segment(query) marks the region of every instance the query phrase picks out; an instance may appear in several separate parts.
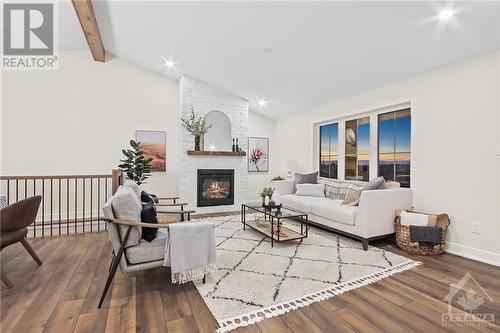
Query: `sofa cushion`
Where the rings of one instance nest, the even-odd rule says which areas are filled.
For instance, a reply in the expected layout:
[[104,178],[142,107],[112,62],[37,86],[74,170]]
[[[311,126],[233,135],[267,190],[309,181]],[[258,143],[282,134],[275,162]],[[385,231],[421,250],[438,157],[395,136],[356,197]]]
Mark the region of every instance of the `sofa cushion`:
[[[141,222],[141,214],[142,206],[138,197],[131,187],[122,186],[121,185],[111,199],[113,214],[116,218],[131,221]],[[141,237],[141,227],[133,227],[131,231],[127,242],[126,247],[137,245]],[[119,228],[122,239],[125,236],[128,226],[119,224]]]
[[342,200],[334,200],[325,198],[321,200],[317,200],[310,204],[308,213],[319,216],[326,219],[334,220],[334,221],[349,225],[354,225],[357,211],[359,207],[355,206],[342,205]]
[[325,197],[324,189],[325,185],[323,184],[296,184],[297,190],[295,194],[295,195],[300,196],[321,197]]
[[282,204],[286,207],[292,208],[299,211],[307,213],[312,198],[314,197],[307,197],[297,196],[293,194],[286,194],[288,195],[283,195],[280,197],[281,201]]
[[163,260],[164,256],[166,238],[166,234],[162,232],[158,232],[157,237],[153,240],[151,242],[141,239],[139,243],[135,246],[127,248],[125,252],[128,261],[132,264],[137,264],[141,263],[154,261]]
[[281,200],[283,205],[290,208],[301,211],[302,212],[309,213],[310,208],[311,204],[317,201],[325,200],[327,198],[316,197],[298,196],[293,194],[289,194],[287,195],[281,196]]

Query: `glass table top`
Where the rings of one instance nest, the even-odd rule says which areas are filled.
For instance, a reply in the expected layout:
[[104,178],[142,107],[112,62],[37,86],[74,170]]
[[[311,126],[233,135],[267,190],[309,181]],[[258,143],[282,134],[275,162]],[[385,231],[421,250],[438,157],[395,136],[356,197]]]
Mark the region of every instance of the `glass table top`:
[[262,207],[262,204],[256,203],[247,203],[242,205],[250,209],[261,213],[265,213],[274,217],[279,218],[287,218],[305,216],[308,214],[306,213],[283,206],[278,212],[278,210],[274,208],[269,211],[269,210]]

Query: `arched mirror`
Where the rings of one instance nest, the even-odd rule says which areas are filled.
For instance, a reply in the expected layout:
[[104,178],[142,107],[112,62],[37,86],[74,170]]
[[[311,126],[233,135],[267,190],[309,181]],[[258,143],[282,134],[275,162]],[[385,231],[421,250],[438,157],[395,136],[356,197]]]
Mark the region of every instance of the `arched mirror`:
[[220,111],[211,111],[206,114],[205,119],[207,126],[212,126],[204,136],[204,150],[209,151],[231,151],[232,147],[231,124],[229,119],[226,114]]

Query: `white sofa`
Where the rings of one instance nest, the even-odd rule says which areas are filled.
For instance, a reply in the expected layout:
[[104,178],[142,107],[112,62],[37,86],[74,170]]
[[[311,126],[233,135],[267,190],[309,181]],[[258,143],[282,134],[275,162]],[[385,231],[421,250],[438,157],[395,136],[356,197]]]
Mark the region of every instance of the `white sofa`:
[[[395,232],[394,220],[396,209],[407,209],[412,207],[412,190],[407,188],[398,188],[370,190],[362,191],[358,206],[341,205],[343,200],[331,199],[327,197],[321,197],[299,196],[295,195],[295,184],[293,180],[274,181],[272,186],[279,192],[282,204],[287,207],[307,213],[309,222],[319,226],[362,241],[363,249],[367,251],[369,241],[387,236]],[[360,182],[328,180],[330,182],[353,183],[359,186]]]

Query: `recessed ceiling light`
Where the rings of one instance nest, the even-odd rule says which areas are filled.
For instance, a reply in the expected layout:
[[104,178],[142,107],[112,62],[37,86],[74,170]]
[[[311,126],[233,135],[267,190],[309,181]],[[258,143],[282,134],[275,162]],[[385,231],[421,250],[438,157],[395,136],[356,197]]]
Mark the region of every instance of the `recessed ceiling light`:
[[163,62],[163,66],[167,67],[169,69],[173,69],[175,68],[177,63],[174,60],[170,59],[163,58],[164,64]]
[[268,101],[261,99],[263,100],[259,100],[258,103],[258,104],[261,108],[263,107],[267,107]]
[[449,9],[445,9],[440,12],[439,13],[439,19],[442,20],[447,20],[453,16],[453,11]]

